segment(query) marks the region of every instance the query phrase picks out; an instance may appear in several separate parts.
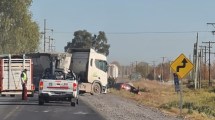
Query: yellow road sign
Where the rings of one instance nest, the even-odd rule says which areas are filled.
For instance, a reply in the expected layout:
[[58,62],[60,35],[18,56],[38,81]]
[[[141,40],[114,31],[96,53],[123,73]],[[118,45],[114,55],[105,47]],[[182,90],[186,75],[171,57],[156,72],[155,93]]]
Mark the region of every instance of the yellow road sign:
[[176,72],[176,73],[180,78],[184,78],[186,75],[187,74],[193,69],[193,65],[191,61],[190,63],[190,60],[186,58],[187,57],[183,54],[181,54],[176,60],[172,62],[171,67],[174,72]]

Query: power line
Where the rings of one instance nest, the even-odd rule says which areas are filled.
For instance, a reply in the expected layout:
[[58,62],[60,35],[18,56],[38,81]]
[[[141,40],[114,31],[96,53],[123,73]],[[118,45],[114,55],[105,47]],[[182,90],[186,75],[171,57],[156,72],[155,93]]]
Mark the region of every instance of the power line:
[[186,33],[190,33],[203,32],[201,33],[206,32],[204,33],[208,32],[212,32],[210,31],[183,31],[169,32],[171,31],[158,32],[154,31],[156,32],[106,32],[106,34],[174,34],[178,33],[176,34]]
[[[190,33],[197,33],[198,32],[203,33],[212,32],[210,31],[177,31],[173,32],[169,31],[165,31],[161,32],[157,31],[154,31],[150,32],[104,32],[107,34],[175,34]],[[72,34],[75,32],[63,31],[56,31],[53,33],[58,34]]]

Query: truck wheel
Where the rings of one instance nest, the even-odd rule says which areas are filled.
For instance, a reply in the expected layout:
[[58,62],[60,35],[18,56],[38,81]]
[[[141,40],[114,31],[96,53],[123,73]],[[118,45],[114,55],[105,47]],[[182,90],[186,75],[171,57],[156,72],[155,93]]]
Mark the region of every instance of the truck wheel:
[[75,107],[75,102],[71,102],[71,106]]
[[95,82],[94,84],[93,82],[92,89],[92,94],[97,95],[101,93],[101,88],[100,84]]
[[77,103],[78,105],[78,99],[76,98],[71,98],[71,106],[75,107],[76,105]]
[[77,103],[75,103],[73,98],[71,98],[71,106],[75,107],[75,104]]
[[2,97],[6,97],[6,95],[5,94],[1,94]]
[[77,98],[76,100],[76,104],[79,104],[79,102]]
[[44,99],[43,98],[39,98],[39,105],[44,105]]

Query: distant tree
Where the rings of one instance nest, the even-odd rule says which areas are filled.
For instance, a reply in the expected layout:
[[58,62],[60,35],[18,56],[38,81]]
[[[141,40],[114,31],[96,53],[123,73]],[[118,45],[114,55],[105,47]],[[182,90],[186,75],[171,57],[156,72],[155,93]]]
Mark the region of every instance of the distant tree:
[[40,36],[38,24],[36,22],[32,21],[32,16],[30,12],[29,11],[29,7],[31,6],[32,0],[0,0],[0,54],[3,54],[12,53],[10,54],[19,53],[33,52],[37,50],[39,45]]
[[173,71],[170,71],[170,62],[166,62],[158,64],[157,73],[159,75],[164,75],[160,77],[162,77],[164,81],[166,81],[171,80],[169,79],[173,77],[173,74],[169,74]]
[[147,78],[148,74],[149,74],[150,66],[149,67],[148,63],[144,62],[139,62],[141,63],[138,63],[136,67],[137,67],[136,70],[136,71],[142,75],[142,77]]
[[75,48],[92,48],[96,50],[98,52],[106,55],[107,57],[109,54],[109,50],[110,46],[111,45],[107,44],[107,39],[105,33],[106,32],[99,31],[99,32],[98,36],[94,35],[93,35],[85,30],[81,30],[74,32],[74,39],[73,37],[72,42],[68,42],[64,49],[65,49],[65,53],[66,52],[70,51],[70,49]]

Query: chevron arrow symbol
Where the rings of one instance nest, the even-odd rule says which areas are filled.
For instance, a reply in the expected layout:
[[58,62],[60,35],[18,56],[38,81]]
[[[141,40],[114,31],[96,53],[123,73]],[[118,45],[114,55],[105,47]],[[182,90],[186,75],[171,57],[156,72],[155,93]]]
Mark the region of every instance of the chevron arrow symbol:
[[180,66],[177,66],[176,70],[178,73],[181,68],[185,68],[186,66],[187,60],[184,58],[182,62],[184,64]]

